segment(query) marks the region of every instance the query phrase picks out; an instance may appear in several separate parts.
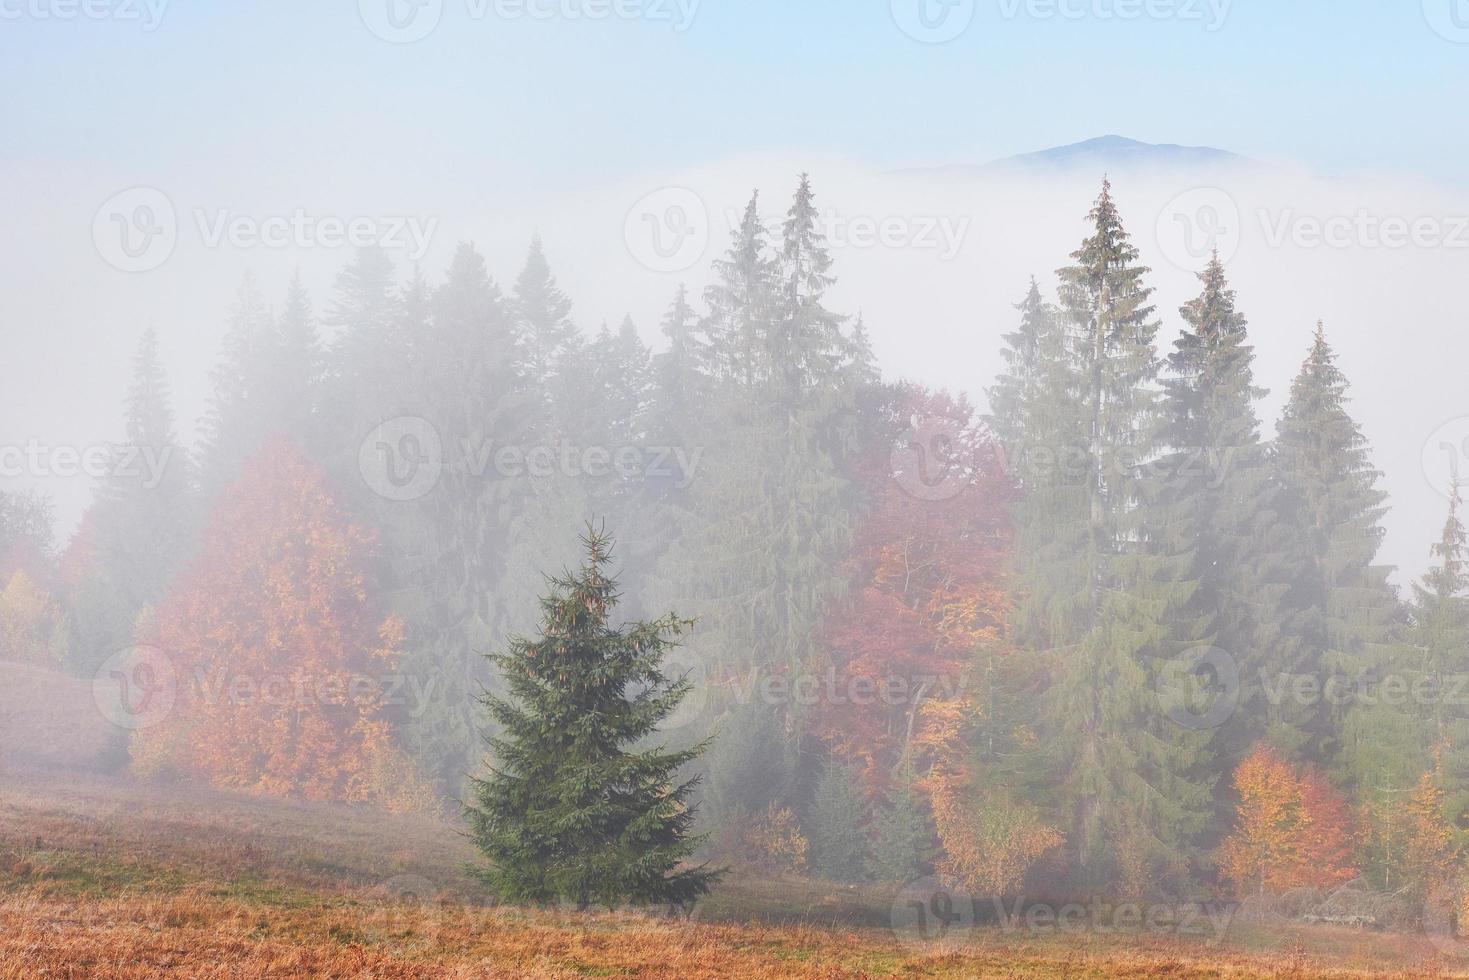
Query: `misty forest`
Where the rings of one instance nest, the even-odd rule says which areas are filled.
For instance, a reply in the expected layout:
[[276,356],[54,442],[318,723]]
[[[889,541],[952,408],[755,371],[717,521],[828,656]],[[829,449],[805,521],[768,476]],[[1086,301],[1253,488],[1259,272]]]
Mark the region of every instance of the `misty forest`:
[[[15,491],[0,497],[0,717],[2,780],[39,767],[115,778],[148,793],[213,792],[451,824],[468,834],[469,902],[694,908],[757,880],[804,881],[819,889],[918,889],[919,933],[990,918],[1017,902],[1206,903],[1328,923],[1412,928],[1427,903],[1456,904],[1469,846],[1469,541],[1452,497],[1426,574],[1401,593],[1377,558],[1387,504],[1326,325],[1294,324],[1304,342],[1294,377],[1262,377],[1253,365],[1251,296],[1237,293],[1219,256],[1199,264],[1195,298],[1163,310],[1108,182],[1099,180],[1081,241],[1054,241],[1055,269],[1015,283],[1000,376],[974,379],[989,404],[889,376],[875,359],[861,314],[831,307],[828,292],[841,274],[818,222],[817,178],[752,196],[701,293],[673,293],[651,351],[633,323],[576,324],[555,270],[556,241],[533,240],[519,269],[493,270],[472,244],[460,244],[446,269],[409,268],[375,247],[349,253],[328,296],[247,275],[232,299],[203,432],[184,438],[156,334],[142,334],[109,468],[77,529],[61,541],[44,494]],[[41,869],[0,836],[0,887]],[[1262,418],[1260,400],[1274,386],[1289,390],[1279,418]],[[45,705],[88,705],[58,722]]]

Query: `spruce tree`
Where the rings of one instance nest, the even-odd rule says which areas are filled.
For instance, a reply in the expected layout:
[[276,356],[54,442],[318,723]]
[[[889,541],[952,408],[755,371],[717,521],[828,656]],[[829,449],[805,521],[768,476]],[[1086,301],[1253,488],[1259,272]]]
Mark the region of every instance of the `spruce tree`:
[[1299,750],[1321,729],[1312,711],[1289,703],[1270,704],[1262,680],[1276,686],[1282,676],[1308,671],[1312,663],[1312,595],[1307,584],[1308,554],[1293,511],[1269,464],[1268,448],[1260,438],[1256,404],[1267,393],[1253,383],[1253,349],[1248,342],[1246,317],[1240,312],[1217,253],[1201,273],[1202,293],[1179,309],[1185,323],[1167,363],[1165,440],[1169,452],[1156,464],[1163,478],[1164,535],[1175,552],[1192,552],[1190,577],[1199,583],[1188,605],[1212,644],[1231,657],[1240,684],[1217,746],[1221,768],[1233,768],[1263,732],[1278,749]]
[[222,489],[238,477],[245,462],[270,438],[274,404],[273,369],[278,367],[276,326],[255,276],[247,273],[243,280],[228,318],[220,361],[211,374],[213,388],[203,428],[200,455],[200,482],[206,507]]
[[1424,679],[1429,704],[1419,706],[1424,726],[1423,742],[1438,751],[1447,820],[1458,828],[1462,844],[1464,816],[1469,813],[1469,712],[1463,703],[1463,679],[1469,676],[1469,537],[1458,515],[1462,500],[1457,478],[1451,490],[1448,514],[1439,540],[1430,547],[1435,563],[1413,587],[1414,638],[1421,656],[1417,675]]
[[[1389,580],[1391,568],[1377,564],[1386,496],[1378,487],[1381,475],[1370,462],[1367,440],[1347,410],[1348,385],[1319,323],[1310,352],[1293,384],[1277,431],[1275,462],[1280,481],[1294,498],[1312,557],[1310,575],[1322,616],[1319,661],[1323,684],[1329,680],[1350,694],[1371,690],[1375,679],[1408,670],[1412,663],[1405,645],[1403,609]],[[1321,699],[1332,732],[1321,748],[1339,778],[1355,783],[1363,791],[1398,792],[1411,787],[1423,769],[1415,726],[1403,707],[1353,696]]]
[[[1089,218],[1093,231],[1058,276],[1072,369],[1063,376],[1079,396],[1080,426],[1060,445],[1067,460],[1055,520],[1061,531],[1043,546],[1042,560],[1030,562],[1023,586],[1039,585],[1044,613],[1031,619],[1043,624],[1058,664],[1048,714],[1063,803],[1071,812],[1071,837],[1078,863],[1088,880],[1120,879],[1130,891],[1182,877],[1196,855],[1198,836],[1208,823],[1214,775],[1208,771],[1208,734],[1173,723],[1159,694],[1161,672],[1168,661],[1199,641],[1203,628],[1185,607],[1193,591],[1189,557],[1159,533],[1161,482],[1150,465],[1160,452],[1162,415],[1155,381],[1160,367],[1154,344],[1157,325],[1142,267],[1105,182]],[[1065,390],[1048,392],[1051,401],[1073,396]],[[1085,527],[1080,549],[1072,550],[1080,525]],[[1057,587],[1078,590],[1072,598],[1057,594]]]
[[472,838],[489,862],[471,871],[506,901],[542,903],[570,901],[577,905],[664,904],[686,907],[706,893],[722,872],[683,865],[703,840],[689,834],[696,811],[687,804],[698,777],[680,780],[676,774],[700,755],[702,745],[678,751],[633,747],[653,735],[689,691],[688,679],[665,674],[663,659],[690,624],[671,616],[654,621],[614,625],[612,615],[620,597],[614,578],[609,576],[610,542],[603,532],[590,528],[583,540],[587,559],[578,571],[550,579],[550,591],[541,601],[543,621],[536,639],[512,638],[507,652],[490,657],[503,674],[509,697],[484,696],[483,702],[502,733],[488,740],[492,751],[490,774],[473,780],[473,802],[465,810]]
[[560,354],[578,339],[578,333],[570,318],[571,302],[558,285],[548,263],[540,237],[536,235],[532,239],[525,262],[515,284],[512,305],[519,340],[526,352],[526,365],[529,376],[536,379],[549,379]]
[[906,775],[889,790],[874,816],[871,854],[869,863],[872,876],[880,881],[906,884],[921,877],[934,856],[933,835],[930,818],[925,809],[923,798],[914,785],[910,773]]
[[173,576],[188,558],[193,544],[193,499],[189,456],[177,437],[156,331],[149,329],[143,333],[133,364],[133,376],[125,404],[125,442],[115,451],[112,468],[102,481],[79,534],[88,553],[83,576],[72,591],[70,615],[72,627],[71,668],[82,674],[90,673],[105,657],[133,642],[137,616],[161,598]]
[[[843,430],[857,402],[840,319],[823,306],[831,261],[818,227],[809,182],[801,181],[785,224],[785,241],[778,257],[770,254],[754,198],[724,258],[715,263],[716,282],[705,292],[710,312],[703,325],[711,346],[709,446],[687,507],[678,513],[679,536],[660,562],[657,577],[661,596],[698,616],[702,629],[692,649],[713,679],[737,674],[751,685],[776,672],[792,676],[820,666],[818,633],[830,603],[842,590],[842,559],[849,544],[855,493],[845,468]],[[793,763],[804,734],[804,712],[787,704],[782,713]]]
[[867,876],[868,844],[862,825],[866,810],[866,803],[851,767],[837,763],[827,765],[817,782],[806,825],[810,842],[809,859],[813,870],[820,876],[832,881],[853,882],[864,880]]
[[[417,380],[409,410],[432,423],[444,456],[438,484],[416,501],[381,502],[401,613],[409,625],[410,652],[407,669],[433,683],[433,700],[407,723],[407,740],[424,772],[452,791],[471,763],[476,740],[472,693],[488,680],[477,652],[514,627],[521,582],[511,576],[518,522],[534,498],[524,473],[498,472],[492,453],[505,445],[527,452],[535,440],[536,398],[527,391],[508,307],[482,256],[470,244],[458,246],[445,279],[428,300],[428,319],[415,330],[412,361]],[[533,575],[528,561],[522,575]]]

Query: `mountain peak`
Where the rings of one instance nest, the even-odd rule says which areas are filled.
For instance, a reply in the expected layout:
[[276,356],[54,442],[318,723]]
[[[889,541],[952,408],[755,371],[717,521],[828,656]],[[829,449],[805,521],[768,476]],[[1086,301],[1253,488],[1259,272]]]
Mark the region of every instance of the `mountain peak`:
[[1253,161],[1228,151],[1211,147],[1170,144],[1152,144],[1115,134],[1108,134],[1075,143],[1012,156],[984,164],[951,166],[911,172],[941,172],[959,174],[998,173],[1039,174],[1085,171],[1095,174],[1160,170],[1198,169],[1207,167],[1250,166]]

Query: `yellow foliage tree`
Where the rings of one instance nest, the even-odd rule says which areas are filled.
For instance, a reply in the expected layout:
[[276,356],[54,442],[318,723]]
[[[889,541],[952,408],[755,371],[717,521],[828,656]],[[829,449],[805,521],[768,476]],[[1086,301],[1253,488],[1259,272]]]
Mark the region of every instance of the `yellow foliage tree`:
[[0,593],[0,660],[17,661],[58,668],[64,660],[64,626],[59,607],[51,595],[23,570],[16,570]]

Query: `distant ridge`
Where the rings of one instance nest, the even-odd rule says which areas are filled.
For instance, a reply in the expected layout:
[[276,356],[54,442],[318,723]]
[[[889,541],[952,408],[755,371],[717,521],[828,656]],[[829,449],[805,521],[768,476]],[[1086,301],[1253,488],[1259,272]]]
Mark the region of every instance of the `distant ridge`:
[[1116,172],[1146,170],[1169,170],[1253,166],[1254,160],[1217,148],[1168,144],[1151,144],[1116,135],[1107,135],[1072,144],[1018,155],[982,164],[907,169],[904,174],[980,174],[1065,172],[1083,170],[1094,172]]

